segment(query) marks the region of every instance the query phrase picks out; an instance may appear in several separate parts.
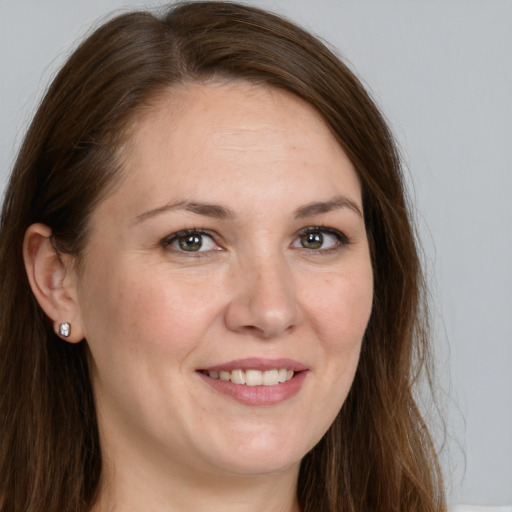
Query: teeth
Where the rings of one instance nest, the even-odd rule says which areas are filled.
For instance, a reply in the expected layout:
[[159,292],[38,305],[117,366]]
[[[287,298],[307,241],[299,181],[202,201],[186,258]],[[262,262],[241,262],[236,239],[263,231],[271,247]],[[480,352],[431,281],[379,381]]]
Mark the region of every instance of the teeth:
[[271,385],[275,385],[279,383],[279,371],[277,370],[272,370],[268,371],[264,371],[262,379],[263,381],[263,385],[269,386]]
[[218,379],[225,381],[230,381],[236,384],[244,384],[248,386],[271,386],[288,381],[294,376],[294,371],[286,369],[275,369],[264,371],[249,369],[247,370],[237,369],[230,372],[226,371],[210,371],[206,372],[211,378]]
[[246,373],[246,384],[249,386],[258,386],[263,384],[263,375],[261,371],[253,370],[248,370],[244,373]]
[[246,384],[246,377],[245,373],[241,370],[233,370],[231,373],[231,381],[236,384]]
[[219,375],[220,380],[227,381],[231,380],[231,373],[226,371],[221,371],[220,370]]

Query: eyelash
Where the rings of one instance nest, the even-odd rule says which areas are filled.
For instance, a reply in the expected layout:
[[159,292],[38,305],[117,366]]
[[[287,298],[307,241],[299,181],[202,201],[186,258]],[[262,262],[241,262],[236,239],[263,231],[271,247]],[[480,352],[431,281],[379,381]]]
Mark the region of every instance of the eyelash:
[[[293,243],[300,240],[304,236],[311,234],[326,234],[335,237],[337,242],[334,246],[324,249],[309,249],[305,247],[296,247],[305,251],[309,254],[322,255],[326,255],[340,250],[346,247],[352,243],[349,237],[342,232],[336,229],[323,226],[310,226],[299,231],[296,236]],[[172,247],[172,244],[185,237],[195,235],[205,236],[212,240],[218,246],[215,233],[205,229],[197,228],[192,228],[179,231],[168,236],[161,240],[160,245],[165,249],[172,250],[178,253],[185,254],[189,257],[202,257],[211,252],[211,250],[197,251],[187,251]]]
[[202,257],[207,253],[212,251],[188,251],[182,250],[172,247],[172,243],[179,241],[179,239],[189,236],[196,235],[205,236],[209,238],[217,245],[219,245],[217,241],[214,233],[208,230],[203,229],[199,228],[193,228],[189,229],[181,230],[166,237],[159,244],[165,249],[173,250],[179,253],[185,254],[190,257]]
[[323,226],[312,226],[303,229],[298,233],[296,239],[299,240],[300,238],[309,234],[317,234],[317,233],[330,235],[336,238],[337,243],[333,247],[322,249],[308,249],[304,247],[301,248],[309,253],[307,254],[323,255],[327,255],[340,250],[346,247],[352,243],[351,239],[344,233],[336,229]]

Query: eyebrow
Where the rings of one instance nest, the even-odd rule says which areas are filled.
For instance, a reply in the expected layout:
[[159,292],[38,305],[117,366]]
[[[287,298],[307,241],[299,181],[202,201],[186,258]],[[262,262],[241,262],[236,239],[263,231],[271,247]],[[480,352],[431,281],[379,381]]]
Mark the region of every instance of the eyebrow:
[[298,208],[295,213],[295,218],[299,219],[329,212],[336,209],[347,208],[355,212],[359,216],[363,219],[363,213],[360,207],[355,202],[344,196],[338,195],[327,201],[321,202],[314,202]]
[[[160,207],[146,211],[136,217],[135,224],[138,224],[163,213],[183,210],[200,215],[214,218],[222,220],[229,219],[234,219],[236,216],[233,211],[220,205],[190,201],[176,201],[178,202],[168,203]],[[362,218],[363,216],[361,209],[355,202],[344,196],[336,196],[329,200],[310,203],[298,208],[293,215],[297,219],[305,218],[343,208],[347,208],[353,211]]]
[[235,217],[234,213],[230,210],[219,205],[189,201],[179,201],[172,203],[168,203],[160,207],[146,211],[136,217],[135,224],[137,224],[163,213],[182,210],[209,217],[220,219],[229,219]]

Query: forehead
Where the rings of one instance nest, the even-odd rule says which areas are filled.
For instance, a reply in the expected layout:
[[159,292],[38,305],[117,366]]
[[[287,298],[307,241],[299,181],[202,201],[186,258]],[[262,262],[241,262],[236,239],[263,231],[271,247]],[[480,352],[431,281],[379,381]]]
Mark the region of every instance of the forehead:
[[258,197],[284,194],[291,182],[303,185],[295,191],[305,196],[312,190],[324,187],[326,195],[333,195],[329,191],[338,188],[351,190],[360,199],[359,180],[350,161],[322,117],[312,106],[290,93],[266,86],[237,81],[228,83],[188,84],[170,89],[153,100],[132,125],[131,134],[122,154],[125,178],[123,186],[124,192],[136,194],[139,202],[146,198],[152,201],[168,201],[173,193],[210,200],[219,194],[219,201],[240,193],[248,200],[252,193]]
[[[176,86],[158,95],[137,119],[131,130],[133,143],[137,149],[160,146],[171,141],[170,136],[174,141],[185,142],[193,137],[204,137],[203,143],[212,146],[223,144],[236,150],[238,141],[243,144],[260,142],[262,144],[253,146],[254,150],[273,150],[283,141],[274,137],[291,130],[289,141],[297,144],[306,142],[313,132],[329,146],[339,146],[327,125],[314,107],[287,91],[264,85],[240,81],[231,82],[191,83]],[[300,136],[307,124],[308,132],[304,137]]]

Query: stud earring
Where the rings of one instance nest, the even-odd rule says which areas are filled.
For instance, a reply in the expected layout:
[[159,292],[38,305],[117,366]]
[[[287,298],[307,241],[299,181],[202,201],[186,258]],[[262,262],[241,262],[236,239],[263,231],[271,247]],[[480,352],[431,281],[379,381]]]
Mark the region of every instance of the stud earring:
[[59,324],[59,335],[63,336],[64,337],[69,337],[71,328],[70,323],[66,322]]

